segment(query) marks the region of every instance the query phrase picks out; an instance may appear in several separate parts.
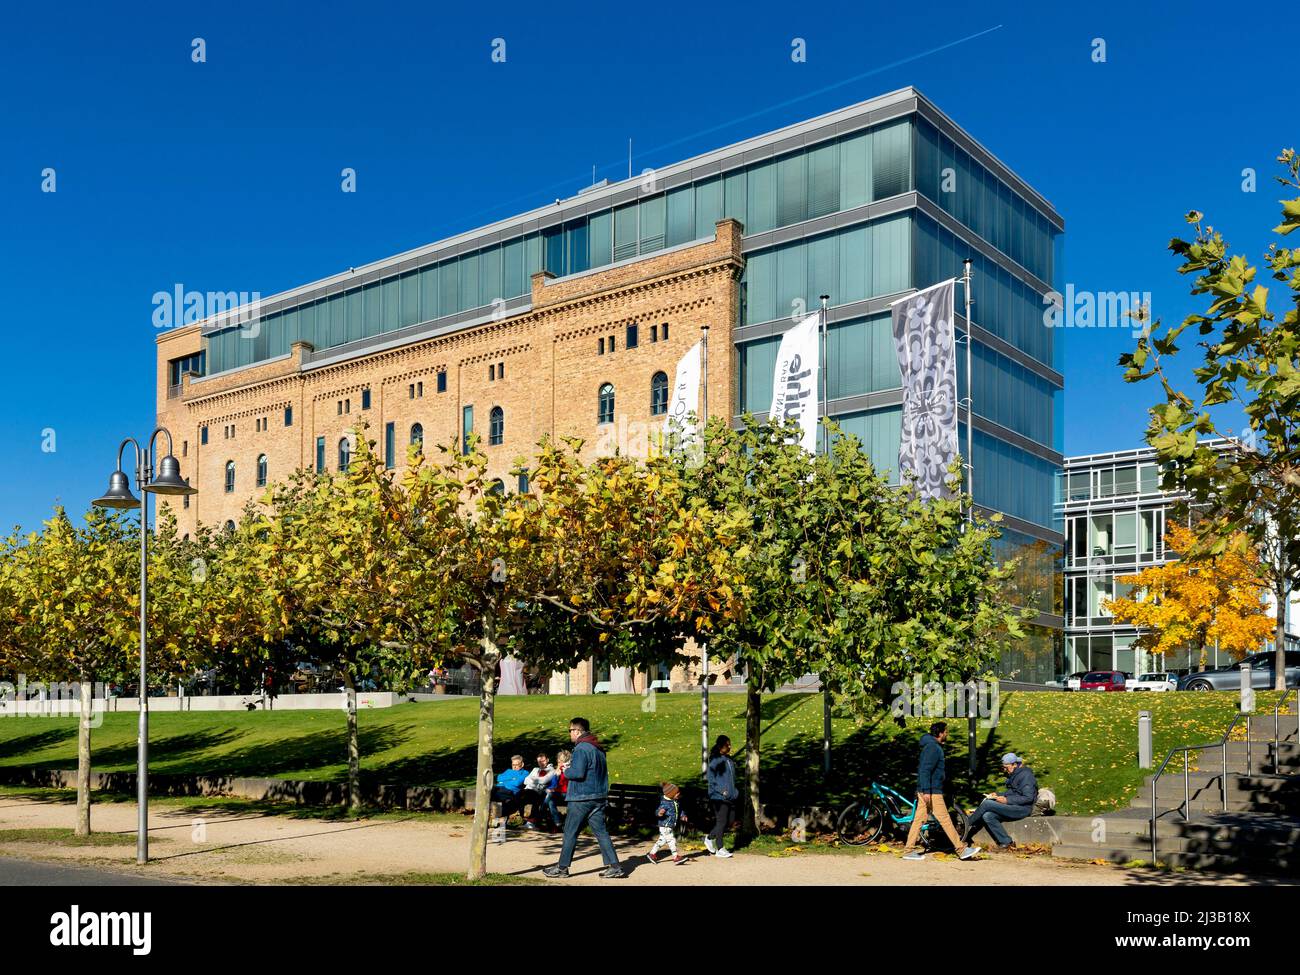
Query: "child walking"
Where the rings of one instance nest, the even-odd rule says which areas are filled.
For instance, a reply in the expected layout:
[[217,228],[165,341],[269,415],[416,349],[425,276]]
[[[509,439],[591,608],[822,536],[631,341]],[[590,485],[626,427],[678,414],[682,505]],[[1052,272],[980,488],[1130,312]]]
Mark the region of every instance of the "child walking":
[[680,822],[684,822],[686,818],[680,808],[680,790],[674,783],[665,782],[662,786],[663,794],[656,813],[658,821],[659,835],[647,856],[648,861],[654,864],[659,862],[656,856],[659,850],[666,845],[672,854],[674,863],[681,863],[681,857],[677,849],[675,834],[676,825]]

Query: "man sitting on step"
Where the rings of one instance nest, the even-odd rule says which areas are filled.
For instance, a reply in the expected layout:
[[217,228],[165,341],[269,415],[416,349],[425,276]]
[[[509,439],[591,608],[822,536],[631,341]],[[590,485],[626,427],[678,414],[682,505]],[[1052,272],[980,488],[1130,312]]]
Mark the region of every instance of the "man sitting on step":
[[968,845],[981,828],[986,828],[1000,850],[1007,850],[1013,847],[1012,841],[1002,824],[1007,821],[1019,820],[1031,816],[1038,794],[1037,782],[1031,770],[1014,752],[1002,756],[1001,764],[1007,777],[1006,790],[1001,793],[988,793],[980,804],[969,817],[963,842]]

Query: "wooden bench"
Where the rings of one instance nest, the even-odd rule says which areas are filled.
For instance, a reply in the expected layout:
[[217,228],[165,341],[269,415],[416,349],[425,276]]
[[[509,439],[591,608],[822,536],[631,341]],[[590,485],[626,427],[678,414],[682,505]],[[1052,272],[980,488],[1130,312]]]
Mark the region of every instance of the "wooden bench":
[[[660,786],[611,784],[609,794],[606,817],[610,827],[656,826],[658,821],[656,811],[663,792]],[[686,830],[695,831],[706,830],[712,826],[713,818],[705,791],[692,787],[682,787],[679,799],[681,810],[687,817],[687,822],[677,830],[679,835]]]

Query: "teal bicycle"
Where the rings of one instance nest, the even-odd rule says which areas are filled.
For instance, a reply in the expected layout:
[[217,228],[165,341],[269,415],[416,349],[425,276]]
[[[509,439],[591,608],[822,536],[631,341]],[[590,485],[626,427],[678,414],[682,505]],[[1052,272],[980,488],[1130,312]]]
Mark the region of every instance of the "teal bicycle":
[[[852,803],[840,813],[836,823],[838,838],[847,845],[859,846],[877,842],[886,832],[906,834],[915,815],[916,803],[888,786],[873,782],[867,798]],[[920,843],[926,851],[952,847],[936,819],[931,815],[920,831]],[[951,819],[959,835],[964,835],[967,824],[965,814],[956,805],[949,807]]]

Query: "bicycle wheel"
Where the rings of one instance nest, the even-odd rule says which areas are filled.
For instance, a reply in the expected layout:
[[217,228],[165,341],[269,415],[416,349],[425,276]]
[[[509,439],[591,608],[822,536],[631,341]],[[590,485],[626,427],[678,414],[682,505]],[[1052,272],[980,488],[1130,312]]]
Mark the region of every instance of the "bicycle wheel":
[[[920,835],[922,845],[928,852],[935,851],[945,851],[960,852],[953,849],[949,840],[944,831],[932,815],[922,829]],[[964,836],[967,825],[967,820],[965,814],[956,804],[949,808],[949,815],[955,829],[959,836]]]
[[872,799],[865,802],[854,802],[842,811],[837,821],[837,833],[840,841],[848,845],[865,845],[876,841],[883,831],[885,819],[884,811],[880,804]]

